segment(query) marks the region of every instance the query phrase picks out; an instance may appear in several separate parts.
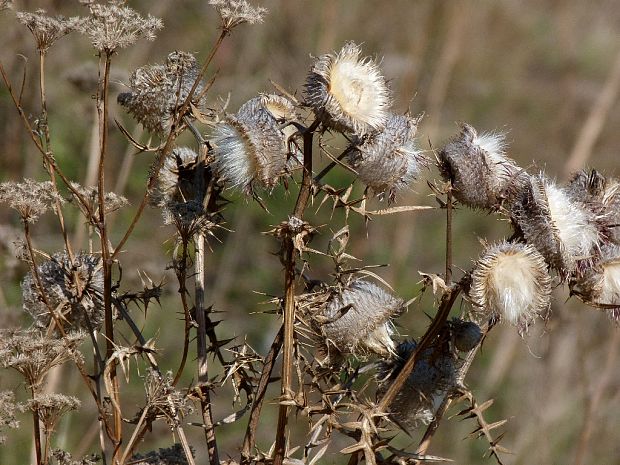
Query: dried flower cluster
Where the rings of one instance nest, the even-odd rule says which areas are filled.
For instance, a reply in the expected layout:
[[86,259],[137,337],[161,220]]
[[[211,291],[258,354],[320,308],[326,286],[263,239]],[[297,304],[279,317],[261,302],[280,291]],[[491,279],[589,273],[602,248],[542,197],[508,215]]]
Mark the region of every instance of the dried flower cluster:
[[16,420],[15,413],[18,407],[15,402],[14,393],[10,391],[0,391],[0,446],[5,442],[6,438],[2,433],[4,428],[9,428],[14,429],[19,427],[19,421]]
[[16,16],[19,22],[25,25],[31,32],[35,39],[37,48],[41,53],[45,53],[57,40],[70,33],[80,28],[83,19],[76,17],[66,18],[62,16],[52,17],[47,15],[45,10],[40,9],[33,13],[27,12],[17,12]]
[[47,435],[54,431],[58,422],[62,416],[70,411],[79,409],[81,403],[77,398],[60,394],[40,394],[29,400],[21,407],[25,410],[36,411],[42,423]]
[[144,454],[136,454],[132,456],[130,460],[132,464],[137,465],[189,465],[189,463],[180,444],[174,444],[173,446],[166,448],[161,448],[157,451],[151,451]]
[[56,192],[51,181],[37,182],[26,178],[22,183],[10,182],[5,182],[0,185],[0,203],[5,203],[17,211],[23,220],[32,223],[36,222],[42,214],[46,212],[54,206],[56,202],[62,202],[63,200]]
[[[31,315],[34,320],[35,326],[42,328],[48,327],[53,318],[50,312],[54,311],[58,319],[62,321],[64,325],[73,329],[80,329],[91,332],[100,328],[103,321],[103,276],[101,259],[93,255],[82,253],[77,254],[72,261],[66,252],[56,254],[51,258],[38,266],[38,275],[43,289],[39,289],[39,282],[31,271],[25,278],[22,283],[23,306],[25,311]],[[46,296],[47,303],[43,301],[42,293]]]

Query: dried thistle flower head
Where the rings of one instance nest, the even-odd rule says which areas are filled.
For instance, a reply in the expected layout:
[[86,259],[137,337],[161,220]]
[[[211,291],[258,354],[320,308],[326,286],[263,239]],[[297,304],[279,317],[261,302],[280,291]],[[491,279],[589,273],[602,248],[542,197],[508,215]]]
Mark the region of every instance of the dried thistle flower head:
[[[103,275],[101,259],[96,256],[81,252],[74,256],[73,262],[66,252],[54,254],[52,258],[38,265],[38,273],[47,301],[64,324],[74,329],[82,329],[86,331],[97,330],[101,327],[104,318],[103,299]],[[23,309],[32,316],[37,327],[42,328],[47,328],[52,319],[49,308],[42,299],[36,278],[31,271],[26,276],[22,283]]]
[[[189,465],[189,461],[188,461],[181,444],[177,443],[168,448],[161,448],[157,451],[151,451],[144,454],[134,454],[130,459],[130,463],[137,465]],[[193,448],[192,450],[192,455],[194,455]]]
[[7,368],[11,367],[23,375],[29,387],[38,388],[46,375],[53,367],[58,366],[70,360],[74,360],[79,363],[83,362],[81,354],[77,349],[77,345],[84,339],[84,333],[78,332],[69,333],[61,339],[50,337],[36,330],[14,331],[0,330],[0,366]]
[[468,352],[478,345],[482,338],[483,334],[482,329],[474,321],[466,321],[455,318],[450,323],[450,328],[456,350],[463,352]]
[[516,243],[501,242],[487,247],[476,264],[472,276],[472,281],[469,295],[474,305],[474,313],[486,319],[504,320],[525,330],[536,317],[545,317],[550,306],[551,290],[551,279],[543,256],[531,245]]
[[313,109],[316,116],[327,127],[339,131],[356,133],[361,135],[373,130],[380,130],[386,123],[391,102],[390,92],[376,62],[370,58],[360,59],[361,48],[353,42],[347,42],[338,54],[324,54],[315,61],[307,78],[305,89],[306,103]]
[[479,135],[473,127],[467,124],[463,124],[459,135],[452,139],[444,148],[439,151],[439,169],[444,180],[452,182],[454,197],[462,203],[473,208],[479,208],[493,210],[499,207],[506,200],[510,201],[513,193],[518,191],[527,178],[526,174],[519,168],[513,160],[505,156],[506,143],[503,135],[499,133],[483,133]]
[[6,203],[18,212],[23,220],[31,223],[37,221],[39,217],[54,206],[56,201],[63,202],[62,197],[57,194],[51,181],[37,182],[26,178],[22,183],[10,182],[5,182],[0,185],[0,203]]
[[342,289],[328,291],[330,294],[327,301],[312,318],[322,336],[328,356],[333,353],[336,357],[342,354],[366,355],[372,353],[386,356],[394,352],[395,344],[391,337],[394,332],[392,320],[400,315],[404,310],[404,301],[397,297],[392,296],[381,287],[371,282],[363,280],[355,280]]
[[422,166],[426,165],[427,161],[415,144],[414,140],[419,119],[404,115],[389,115],[384,128],[358,140],[352,145],[349,157],[349,162],[356,171],[360,180],[376,193],[382,194],[386,193],[389,198],[393,198],[396,191],[406,188],[417,176]]
[[[431,347],[424,352],[418,360],[403,387],[396,396],[390,407],[390,418],[405,430],[410,432],[420,426],[429,424],[434,418],[437,410],[446,397],[453,394],[460,384],[459,373],[460,360],[454,358],[452,354]],[[391,384],[395,380],[417,345],[414,341],[406,341],[399,344],[396,351],[396,356],[382,361],[378,369],[378,395],[383,396]]]
[[70,411],[79,409],[81,403],[76,397],[53,393],[51,394],[43,394],[37,395],[33,398],[28,400],[22,408],[25,410],[36,411],[43,425],[46,434],[49,435],[54,431],[57,424],[61,417]]
[[620,307],[620,245],[610,245],[601,249],[600,255],[592,266],[573,276],[570,282],[571,293],[578,295],[588,304],[605,308]]
[[262,23],[267,10],[262,7],[255,7],[245,0],[209,0],[209,4],[215,7],[220,15],[222,22],[222,28],[227,31],[241,24],[247,23],[251,24]]
[[[149,131],[162,135],[168,132],[176,114],[188,96],[199,73],[198,66],[196,59],[191,53],[176,51],[168,55],[165,64],[147,65],[137,69],[131,75],[129,85],[130,91],[118,95],[117,99],[118,103],[125,107],[130,114]],[[205,97],[199,98],[205,86],[200,82],[193,93],[191,103],[201,111],[205,106]]]
[[2,433],[3,428],[9,428],[14,429],[19,427],[19,421],[16,420],[15,416],[15,412],[17,409],[17,405],[14,401],[14,393],[10,391],[2,391],[0,394],[0,445],[4,444],[6,437]]
[[33,13],[27,12],[17,12],[16,16],[19,22],[26,26],[31,32],[35,39],[37,48],[41,53],[45,53],[57,40],[79,28],[83,19],[76,17],[66,18],[62,16],[52,17],[47,15],[45,10],[40,9]]
[[566,277],[575,267],[577,260],[589,259],[598,246],[600,237],[596,224],[596,217],[570,198],[566,191],[556,186],[550,179],[541,174],[532,177],[522,190],[511,209],[513,219],[522,232],[527,242],[532,245],[540,252],[551,267],[557,270],[562,277]]
[[239,187],[247,193],[251,193],[255,184],[269,188],[275,186],[281,176],[286,173],[289,159],[289,147],[287,135],[281,128],[281,118],[296,117],[295,108],[282,97],[270,95],[264,95],[252,99],[244,104],[236,114],[228,116],[213,128],[211,142],[214,149],[214,167],[220,178],[232,187]]
[[151,40],[155,39],[157,31],[163,28],[163,21],[150,15],[145,18],[131,8],[124,6],[125,0],[117,0],[104,3],[87,2],[91,14],[80,24],[79,31],[90,38],[93,46],[96,50],[110,55],[120,48],[125,48],[132,45],[140,38]]

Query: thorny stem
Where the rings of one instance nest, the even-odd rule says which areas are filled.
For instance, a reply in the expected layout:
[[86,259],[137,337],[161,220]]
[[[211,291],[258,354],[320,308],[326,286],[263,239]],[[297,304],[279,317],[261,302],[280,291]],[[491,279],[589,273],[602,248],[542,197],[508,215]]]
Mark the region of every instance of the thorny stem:
[[[106,346],[106,358],[111,365],[109,370],[112,389],[109,394],[113,399],[114,405],[120,405],[118,382],[116,371],[116,361],[110,361],[115,350],[112,305],[112,260],[110,256],[109,242],[106,224],[105,205],[105,158],[107,146],[108,126],[108,104],[109,78],[111,62],[111,55],[106,52],[104,60],[104,69],[103,80],[100,90],[97,94],[97,109],[99,121],[99,154],[98,177],[98,222],[97,227],[99,231],[101,240],[101,249],[103,264],[104,292],[104,306]],[[117,463],[117,458],[122,440],[122,419],[120,410],[116,407],[113,411],[114,432],[112,440],[114,445],[112,456],[112,464]]]
[[174,141],[176,137],[176,130],[179,126],[182,119],[190,105],[194,93],[207,69],[224,39],[228,34],[228,30],[222,30],[218,38],[196,78],[172,125],[159,159],[153,168],[153,172],[149,177],[146,189],[140,204],[127,230],[112,254],[111,259],[114,259],[122,249],[124,245],[131,235],[147,204],[150,192],[154,186],[165,159],[172,149]]
[[284,330],[284,326],[282,326],[275,337],[269,352],[266,357],[264,363],[263,368],[255,394],[254,402],[253,402],[249,417],[249,421],[244,439],[242,453],[241,464],[246,465],[250,463],[251,453],[254,447],[258,423],[261,413],[262,405],[277,356],[282,346]]
[[189,345],[191,324],[191,317],[189,305],[187,301],[187,296],[188,292],[186,287],[188,260],[188,244],[187,239],[183,238],[181,246],[182,248],[180,264],[174,266],[179,286],[178,293],[180,294],[184,315],[184,340],[181,361],[173,380],[173,386],[176,386],[184,370],[187,359]]

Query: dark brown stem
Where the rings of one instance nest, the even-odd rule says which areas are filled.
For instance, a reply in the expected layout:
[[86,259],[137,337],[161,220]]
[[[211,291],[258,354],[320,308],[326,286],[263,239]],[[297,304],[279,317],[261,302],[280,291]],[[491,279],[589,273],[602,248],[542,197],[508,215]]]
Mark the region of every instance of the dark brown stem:
[[191,323],[191,317],[189,305],[187,299],[188,292],[186,287],[188,260],[188,243],[186,239],[183,238],[180,264],[176,266],[176,273],[179,286],[178,292],[179,292],[182,304],[184,315],[184,338],[182,355],[180,363],[173,380],[173,385],[177,384],[184,370],[187,359],[189,347]]
[[[35,407],[32,412],[33,416],[33,422],[35,450],[37,465],[42,465],[43,463],[42,459],[41,446],[41,436],[39,414],[38,410],[35,405]],[[35,395],[34,389],[31,389],[32,395],[33,400]]]
[[265,359],[260,379],[256,391],[254,401],[249,416],[249,422],[246,431],[243,444],[241,465],[246,465],[250,463],[251,454],[255,444],[256,432],[261,412],[263,402],[275,363],[278,354],[282,346],[284,331],[284,326],[282,326],[274,339],[269,352]]
[[450,285],[452,278],[452,214],[453,210],[452,199],[452,186],[449,184],[447,192],[446,217],[446,233],[445,276],[445,281],[446,285]]

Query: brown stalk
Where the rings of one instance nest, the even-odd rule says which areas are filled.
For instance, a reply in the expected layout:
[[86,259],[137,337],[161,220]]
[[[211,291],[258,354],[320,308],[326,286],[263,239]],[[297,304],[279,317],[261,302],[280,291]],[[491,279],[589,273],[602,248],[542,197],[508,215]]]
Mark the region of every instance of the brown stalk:
[[181,299],[184,315],[184,340],[181,361],[173,380],[173,386],[176,386],[184,370],[186,364],[188,353],[190,336],[191,320],[190,308],[187,299],[188,291],[186,287],[188,260],[188,242],[187,238],[182,238],[182,248],[180,265],[176,266],[176,274],[179,285],[178,293],[179,293]]

